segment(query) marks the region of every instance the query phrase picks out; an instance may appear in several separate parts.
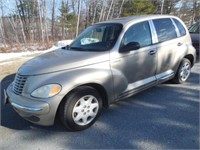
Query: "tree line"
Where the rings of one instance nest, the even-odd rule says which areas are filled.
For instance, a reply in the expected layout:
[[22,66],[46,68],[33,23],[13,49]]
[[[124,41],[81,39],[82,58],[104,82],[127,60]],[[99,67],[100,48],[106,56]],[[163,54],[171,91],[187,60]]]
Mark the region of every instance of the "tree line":
[[43,45],[60,40],[69,39],[73,39],[83,30],[87,27],[97,22],[103,21],[115,18],[137,15],[154,14],[170,14],[175,15],[179,17],[189,26],[198,20],[199,20],[199,16],[200,4],[199,0],[0,0],[0,15],[1,13],[0,22],[0,47],[11,46],[18,44],[29,45],[33,43],[39,43]]

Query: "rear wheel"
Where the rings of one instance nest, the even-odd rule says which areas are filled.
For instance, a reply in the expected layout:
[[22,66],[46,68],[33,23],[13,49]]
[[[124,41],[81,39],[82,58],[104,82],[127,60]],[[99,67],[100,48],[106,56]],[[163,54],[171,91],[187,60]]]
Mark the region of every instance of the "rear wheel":
[[87,86],[81,86],[83,87],[79,87],[73,91],[67,96],[66,97],[61,104],[60,108],[59,109],[59,113],[61,120],[66,127],[72,130],[77,131],[86,129],[91,126],[95,122],[99,115],[102,109],[102,101],[101,97],[98,92],[94,88]]
[[172,81],[176,83],[181,83],[185,82],[188,78],[191,72],[191,62],[186,58],[184,58],[181,63],[176,74],[176,75]]

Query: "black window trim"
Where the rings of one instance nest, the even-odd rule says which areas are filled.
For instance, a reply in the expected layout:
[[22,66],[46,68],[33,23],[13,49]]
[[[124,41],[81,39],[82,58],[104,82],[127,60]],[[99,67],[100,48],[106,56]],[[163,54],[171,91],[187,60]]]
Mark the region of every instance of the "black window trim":
[[151,32],[152,38],[152,45],[154,45],[158,43],[158,38],[157,33],[155,27],[155,26],[152,19],[150,20],[148,20]]
[[[179,34],[178,38],[179,37],[181,37],[186,35],[187,33],[185,28],[183,24],[182,25],[182,21],[181,23],[177,18],[171,18],[173,21],[178,30]],[[175,21],[173,20],[177,20],[182,26],[185,31],[185,34],[183,35],[181,35],[181,33]]]
[[181,34],[176,24],[173,19],[174,18],[170,18],[170,19],[172,22],[175,28],[176,34],[177,34],[177,38],[182,36],[181,35]]

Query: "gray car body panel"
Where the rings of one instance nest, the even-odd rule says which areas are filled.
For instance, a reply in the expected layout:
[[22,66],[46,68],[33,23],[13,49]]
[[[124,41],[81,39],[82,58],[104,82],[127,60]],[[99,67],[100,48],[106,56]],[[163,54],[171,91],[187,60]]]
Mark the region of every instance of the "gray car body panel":
[[105,61],[109,61],[109,52],[87,52],[75,51],[69,50],[59,49],[54,51],[43,54],[28,61],[21,67],[19,68],[18,72],[23,75],[34,75],[45,74],[55,72],[72,69],[77,68],[84,66],[86,66],[92,64],[100,63]]
[[[181,61],[185,56],[190,55],[194,57],[194,63],[195,61],[195,50],[192,46],[189,33],[186,29],[186,35],[175,39],[160,43],[156,43],[158,41],[154,26],[151,20],[158,18],[175,18],[182,22],[177,18],[172,16],[153,15],[147,16],[122,18],[103,22],[104,23],[119,23],[123,24],[123,28],[114,46],[111,50],[103,52],[91,52],[87,51],[85,52],[59,49],[42,55],[31,60],[24,64],[18,71],[19,74],[28,76],[22,95],[18,96],[13,93],[10,87],[7,90],[10,101],[13,106],[21,116],[30,121],[42,125],[52,125],[54,121],[59,105],[64,97],[72,90],[81,85],[94,84],[101,86],[105,91],[108,105],[113,102],[127,97],[159,83],[166,81],[174,77]],[[135,51],[132,51],[124,53],[119,53],[119,48],[123,37],[128,28],[141,21],[148,21],[151,28],[151,31],[153,44]],[[35,98],[30,95],[34,90],[44,85],[55,83],[61,85],[62,89],[60,93],[53,97],[45,99],[41,99]],[[25,108],[30,107],[34,107],[34,103],[40,103],[41,106],[48,104],[49,114],[44,114],[35,114],[41,120],[37,121],[27,119],[27,115],[31,116],[36,113],[27,112],[22,108],[24,101],[28,101]],[[151,51],[153,51],[154,55],[151,55]],[[178,30],[176,35],[179,35]]]

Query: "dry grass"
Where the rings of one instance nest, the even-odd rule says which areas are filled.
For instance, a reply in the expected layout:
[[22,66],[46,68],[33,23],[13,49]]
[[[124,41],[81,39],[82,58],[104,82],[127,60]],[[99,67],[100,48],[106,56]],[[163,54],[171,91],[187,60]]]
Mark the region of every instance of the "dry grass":
[[20,52],[33,51],[38,50],[40,51],[48,49],[56,42],[54,41],[49,41],[51,42],[41,43],[42,42],[34,43],[20,44],[16,44],[8,45],[0,47],[0,53],[9,53],[13,52],[11,53]]
[[4,61],[4,64],[0,64],[0,80],[1,80],[5,77],[11,74],[16,73],[20,66],[24,63],[30,59],[39,55],[40,55],[39,53],[37,54],[29,55],[28,57],[24,56],[25,57],[18,59],[20,58],[16,58],[10,59],[6,61]]
[[[2,45],[0,48],[0,53],[15,53],[19,52],[34,51],[36,50],[39,51],[45,50],[51,48],[55,42],[53,41],[51,41],[47,43],[35,43],[21,44],[17,44],[7,45],[3,47]],[[32,55],[24,56],[22,57],[24,58],[10,58],[12,59],[1,61],[0,59],[0,80],[1,80],[8,75],[15,73],[21,65],[30,59],[39,55],[41,54],[39,53],[33,53]]]

